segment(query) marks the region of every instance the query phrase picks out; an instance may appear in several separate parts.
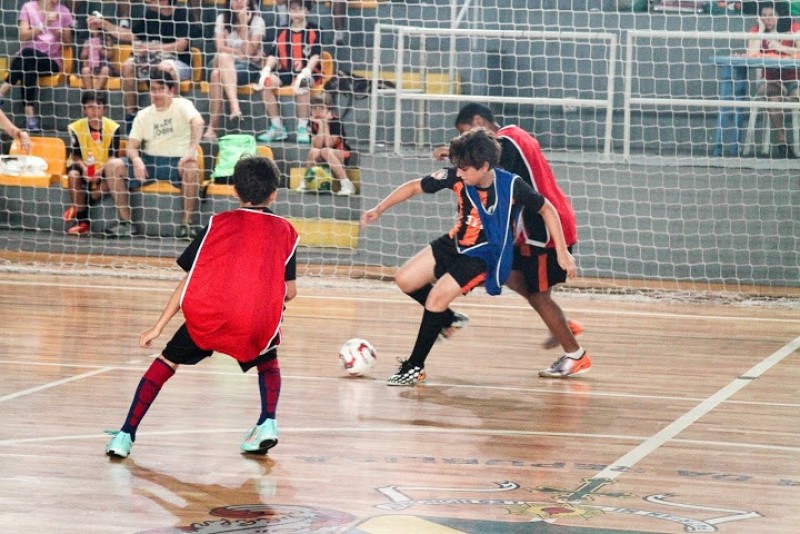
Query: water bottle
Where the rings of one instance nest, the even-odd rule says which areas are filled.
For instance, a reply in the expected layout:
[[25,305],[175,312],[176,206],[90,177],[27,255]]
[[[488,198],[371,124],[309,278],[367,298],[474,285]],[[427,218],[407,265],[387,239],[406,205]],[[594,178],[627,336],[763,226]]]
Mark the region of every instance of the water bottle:
[[96,161],[93,153],[89,152],[85,160],[87,178],[91,181],[95,178],[96,165]]

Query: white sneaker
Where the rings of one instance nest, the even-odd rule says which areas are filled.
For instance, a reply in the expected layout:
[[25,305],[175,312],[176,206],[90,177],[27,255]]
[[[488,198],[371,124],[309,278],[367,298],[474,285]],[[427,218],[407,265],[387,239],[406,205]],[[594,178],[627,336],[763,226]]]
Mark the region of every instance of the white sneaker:
[[305,181],[304,179],[296,189],[295,187],[295,191],[300,193],[304,193],[308,191],[308,190],[306,187]]
[[340,184],[340,190],[335,195],[342,196],[350,196],[355,194],[355,189],[353,183],[348,179],[346,180],[342,180]]

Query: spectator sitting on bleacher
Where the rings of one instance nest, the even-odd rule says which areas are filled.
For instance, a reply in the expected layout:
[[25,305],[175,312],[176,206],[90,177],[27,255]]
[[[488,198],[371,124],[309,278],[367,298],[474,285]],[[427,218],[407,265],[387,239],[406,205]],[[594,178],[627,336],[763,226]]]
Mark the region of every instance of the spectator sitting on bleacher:
[[294,88],[298,120],[296,134],[296,142],[304,144],[310,143],[310,135],[308,130],[310,93],[309,89],[321,75],[321,37],[319,29],[307,20],[310,3],[299,0],[289,0],[290,21],[288,26],[283,28],[278,32],[264,65],[257,88],[263,90],[263,97],[270,123],[268,130],[256,138],[263,143],[288,139],[288,132],[281,119],[276,91],[281,87],[291,84]]
[[31,141],[28,132],[17,127],[13,123],[5,114],[1,109],[0,111],[0,127],[11,137],[20,141],[20,146],[25,153],[29,153],[31,146]]
[[168,72],[159,68],[152,71],[150,78],[150,92],[151,105],[141,110],[136,116],[128,136],[127,155],[132,171],[132,183],[134,187],[153,180],[167,180],[180,189],[183,195],[183,212],[182,221],[175,237],[192,240],[200,229],[191,223],[199,201],[199,183],[198,148],[205,123],[190,100],[178,96],[178,81]]
[[71,43],[73,16],[65,6],[60,5],[59,0],[33,0],[21,5],[19,16],[19,37],[21,48],[17,55],[11,60],[8,79],[0,87],[0,104],[13,86],[22,83],[24,108],[28,130],[34,132],[41,131],[40,121],[35,113],[34,104],[38,103],[38,77],[52,75],[63,71],[63,48]]
[[229,118],[233,121],[240,121],[242,117],[237,94],[237,86],[250,84],[258,81],[263,60],[263,51],[262,42],[266,33],[266,26],[264,20],[256,9],[254,0],[226,0],[225,5],[217,18],[215,32],[216,55],[212,61],[209,86],[210,114],[208,127],[203,137],[208,140],[215,140],[218,136],[216,132],[223,110],[223,97],[227,98],[230,108]]
[[114,44],[109,36],[101,29],[90,29],[90,35],[84,42],[80,53],[80,57],[82,61],[81,72],[82,89],[86,90],[105,90],[111,70],[109,59]]
[[133,47],[133,55],[121,65],[121,80],[128,129],[138,109],[138,80],[147,80],[151,69],[158,68],[172,72],[177,80],[191,79],[190,27],[188,9],[174,6],[175,0],[144,0],[144,6],[135,5],[131,17],[132,21],[130,29],[116,25],[104,18],[93,16],[88,18],[88,28],[93,29],[101,29],[118,41],[131,43]]
[[[347,6],[348,0],[330,0],[331,11],[334,33],[334,44],[340,46],[345,44],[345,34],[344,29],[347,11]],[[275,0],[278,23],[279,26],[284,26],[288,24],[289,20],[289,15],[287,5],[287,0]]]
[[[752,56],[771,55],[792,57],[800,52],[800,22],[792,22],[788,16],[779,17],[774,3],[766,3],[761,8],[757,26],[751,28],[750,33],[783,33],[783,40],[777,36],[772,39],[766,38],[750,40],[748,44],[747,55]],[[795,68],[764,68],[763,78],[757,90],[757,96],[765,97],[772,102],[781,102],[787,96],[796,101],[800,95],[800,71]],[[796,158],[797,156],[788,144],[784,124],[784,109],[767,109],[768,115],[776,136],[777,144],[770,155],[775,158]]]
[[104,116],[106,104],[105,94],[90,90],[82,92],[81,101],[84,117],[73,122],[69,126],[71,164],[67,168],[69,192],[72,203],[63,214],[65,222],[74,224],[67,229],[66,234],[78,236],[89,234],[90,230],[89,206],[92,201],[98,201],[104,194],[111,193],[116,204],[120,220],[106,229],[106,234],[115,237],[127,237],[135,234],[136,230],[131,223],[131,213],[127,197],[127,189],[120,191],[118,185],[126,186],[124,179],[126,172],[125,162],[119,158],[120,142],[120,128],[118,123]]
[[[311,98],[311,127],[313,135],[311,141],[312,147],[309,151],[306,160],[306,166],[310,167],[319,162],[327,163],[334,178],[340,182],[340,189],[337,194],[343,196],[349,196],[355,193],[354,185],[347,176],[345,167],[349,162],[351,152],[345,138],[344,128],[340,119],[334,114],[330,95],[324,92]],[[305,181],[302,181],[297,191],[302,192],[306,191]]]

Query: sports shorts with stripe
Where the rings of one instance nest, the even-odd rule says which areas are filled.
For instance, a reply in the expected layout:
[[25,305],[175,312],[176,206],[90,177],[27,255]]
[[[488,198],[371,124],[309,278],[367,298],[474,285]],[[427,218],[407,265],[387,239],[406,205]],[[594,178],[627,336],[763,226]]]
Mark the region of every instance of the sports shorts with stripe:
[[469,256],[459,253],[452,238],[447,234],[430,243],[435,261],[434,276],[438,279],[446,274],[450,274],[462,289],[463,294],[467,294],[475,287],[483,283],[486,278],[487,266],[482,259]]
[[[523,275],[528,291],[532,293],[543,292],[556,285],[565,282],[567,278],[567,272],[558,264],[557,255],[554,248],[544,249],[523,244],[514,247],[512,270],[520,271]],[[567,249],[572,253],[572,245]]]

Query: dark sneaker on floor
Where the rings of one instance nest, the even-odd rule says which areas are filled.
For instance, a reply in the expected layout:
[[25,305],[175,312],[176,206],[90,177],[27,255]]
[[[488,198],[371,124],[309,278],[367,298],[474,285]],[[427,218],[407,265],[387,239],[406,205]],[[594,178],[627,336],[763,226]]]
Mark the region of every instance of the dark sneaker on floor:
[[426,377],[424,370],[424,368],[411,365],[408,361],[401,361],[401,365],[396,374],[390,376],[387,380],[387,385],[392,386],[413,386],[424,381]]
[[175,237],[179,239],[191,240],[195,238],[199,234],[200,230],[198,227],[191,225],[186,224],[180,226],[177,231]]
[[109,237],[118,237],[116,238],[130,237],[138,235],[138,231],[131,221],[114,221],[105,229],[104,234]]

